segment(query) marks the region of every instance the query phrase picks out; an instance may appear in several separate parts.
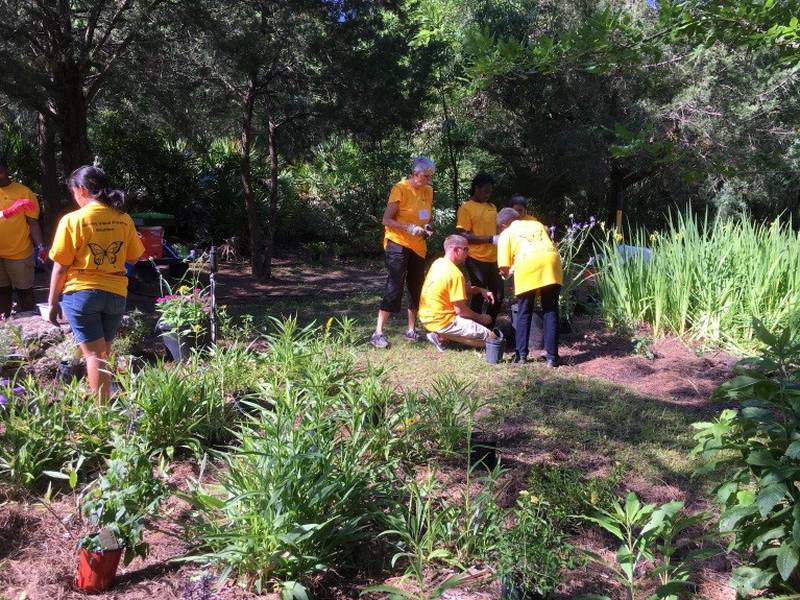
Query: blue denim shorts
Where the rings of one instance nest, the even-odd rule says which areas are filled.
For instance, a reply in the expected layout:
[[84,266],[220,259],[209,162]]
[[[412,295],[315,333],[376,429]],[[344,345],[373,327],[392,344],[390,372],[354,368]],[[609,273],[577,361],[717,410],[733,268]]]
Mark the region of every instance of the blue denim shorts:
[[82,343],[105,339],[108,343],[114,338],[121,323],[126,307],[126,298],[122,296],[101,290],[84,290],[65,294],[61,303],[64,315],[67,319],[77,343]]

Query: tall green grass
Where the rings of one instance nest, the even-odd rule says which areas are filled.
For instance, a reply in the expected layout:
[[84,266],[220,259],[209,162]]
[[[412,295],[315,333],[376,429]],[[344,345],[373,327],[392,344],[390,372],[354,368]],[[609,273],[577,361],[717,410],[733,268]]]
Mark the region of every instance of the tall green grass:
[[751,324],[754,317],[761,319],[769,330],[782,326],[800,327],[800,239],[789,223],[776,220],[769,224],[757,224],[745,218],[738,220],[719,220],[696,216],[688,211],[670,216],[666,230],[650,236],[642,229],[629,232],[627,244],[653,249],[652,261],[648,263],[643,256],[622,257],[611,238],[604,243],[597,280],[605,318],[611,326],[633,328],[642,323],[650,323],[655,335],[676,333],[743,353],[751,353],[758,345]]

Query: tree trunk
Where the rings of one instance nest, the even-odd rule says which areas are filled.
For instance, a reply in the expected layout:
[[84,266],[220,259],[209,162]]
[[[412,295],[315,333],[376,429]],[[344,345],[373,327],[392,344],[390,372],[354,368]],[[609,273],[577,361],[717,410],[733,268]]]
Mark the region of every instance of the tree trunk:
[[52,240],[61,208],[61,188],[59,184],[56,153],[55,136],[52,115],[39,112],[37,126],[37,131],[41,177],[41,191],[40,198],[45,210],[42,221],[43,236],[48,245]]
[[247,217],[250,241],[251,267],[251,274],[257,279],[263,279],[266,275],[263,270],[264,260],[264,244],[263,233],[260,223],[254,193],[250,154],[252,131],[252,123],[257,86],[257,71],[249,72],[247,84],[243,99],[243,117],[240,144],[240,173]]
[[442,101],[443,110],[445,118],[445,135],[450,163],[452,177],[453,203],[454,210],[458,210],[460,203],[459,176],[458,163],[453,144],[451,134],[451,121],[447,104],[444,92],[440,92]]
[[84,82],[78,66],[69,59],[58,64],[54,70],[55,88],[60,91],[55,101],[56,115],[61,140],[62,160],[64,171],[67,176],[76,168],[92,163],[87,130],[87,103],[83,87]]
[[267,226],[267,232],[266,251],[264,259],[264,268],[267,278],[271,278],[271,262],[274,252],[274,245],[279,196],[278,183],[279,172],[278,155],[277,126],[272,117],[272,106],[269,98],[267,98],[268,116],[268,137],[270,168],[270,193],[269,214]]

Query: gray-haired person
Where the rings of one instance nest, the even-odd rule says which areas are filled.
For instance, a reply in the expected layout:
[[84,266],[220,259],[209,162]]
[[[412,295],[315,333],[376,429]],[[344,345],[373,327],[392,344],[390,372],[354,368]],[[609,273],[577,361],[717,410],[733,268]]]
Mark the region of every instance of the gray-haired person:
[[408,289],[408,319],[405,339],[412,341],[423,341],[425,337],[416,331],[416,319],[425,272],[426,241],[431,232],[429,227],[432,217],[433,190],[430,184],[436,168],[434,162],[425,157],[418,157],[413,162],[411,175],[393,186],[383,215],[385,260],[387,269],[387,280],[377,319],[377,325],[369,343],[377,348],[387,348],[390,344],[384,333],[384,326],[391,314],[400,311],[404,287]]

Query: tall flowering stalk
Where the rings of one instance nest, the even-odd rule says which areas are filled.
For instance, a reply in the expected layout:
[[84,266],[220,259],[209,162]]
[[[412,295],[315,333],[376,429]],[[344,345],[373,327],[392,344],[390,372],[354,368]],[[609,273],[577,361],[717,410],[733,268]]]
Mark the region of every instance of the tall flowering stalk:
[[575,222],[573,214],[569,214],[570,222],[564,234],[560,239],[556,239],[557,229],[554,225],[548,228],[560,255],[564,274],[564,282],[560,293],[559,308],[561,317],[568,320],[572,318],[575,305],[575,291],[591,274],[591,266],[587,254],[584,249],[587,244],[593,237],[593,232],[598,223],[594,216],[590,216],[586,222]]

